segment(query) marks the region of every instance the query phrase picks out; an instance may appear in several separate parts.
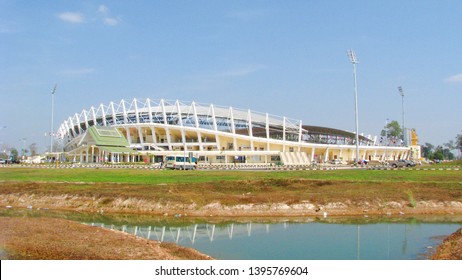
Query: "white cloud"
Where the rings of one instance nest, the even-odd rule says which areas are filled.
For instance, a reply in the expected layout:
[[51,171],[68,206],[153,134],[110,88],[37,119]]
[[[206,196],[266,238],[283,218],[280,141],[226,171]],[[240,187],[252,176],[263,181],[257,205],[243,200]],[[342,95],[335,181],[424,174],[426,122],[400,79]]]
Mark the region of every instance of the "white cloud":
[[109,13],[109,9],[108,7],[104,5],[100,5],[98,9],[98,12],[103,13],[101,14],[107,15]]
[[236,68],[220,73],[215,76],[219,77],[240,77],[249,75],[254,73],[265,68],[263,65],[249,65],[237,68]]
[[103,21],[105,25],[114,26],[118,24],[119,22],[119,20],[115,18],[109,18],[107,17],[103,19]]
[[457,74],[449,77],[445,79],[445,82],[450,83],[462,83],[462,73],[458,74]]
[[98,13],[103,17],[103,23],[106,25],[113,26],[117,25],[120,21],[120,19],[112,16],[110,10],[107,6],[103,5],[100,5],[98,9]]
[[63,12],[58,15],[59,19],[60,19],[67,22],[74,23],[81,23],[85,21],[85,18],[83,14],[74,12]]

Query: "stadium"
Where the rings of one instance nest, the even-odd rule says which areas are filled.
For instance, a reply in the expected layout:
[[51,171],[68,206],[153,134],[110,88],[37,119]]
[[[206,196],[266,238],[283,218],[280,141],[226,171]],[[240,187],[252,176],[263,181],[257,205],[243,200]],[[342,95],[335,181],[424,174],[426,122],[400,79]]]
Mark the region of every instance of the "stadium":
[[[167,157],[173,155],[183,155],[196,158],[199,165],[225,165],[234,164],[271,165],[275,164],[294,165],[306,165],[334,160],[346,162],[355,160],[355,133],[337,129],[306,125],[299,120],[237,108],[190,102],[163,100],[140,100],[134,99],[130,101],[111,102],[107,105],[102,104],[72,115],[59,126],[58,135],[62,142],[64,153],[67,160],[83,163],[122,163],[138,162],[155,163],[164,162]],[[405,146],[398,141],[368,136],[359,135],[359,152],[361,160],[374,161],[420,158],[418,146]]]

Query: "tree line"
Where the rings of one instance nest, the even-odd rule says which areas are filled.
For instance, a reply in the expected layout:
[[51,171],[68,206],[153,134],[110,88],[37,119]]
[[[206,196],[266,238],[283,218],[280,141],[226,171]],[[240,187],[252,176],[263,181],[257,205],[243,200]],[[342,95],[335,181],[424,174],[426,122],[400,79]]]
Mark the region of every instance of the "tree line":
[[[456,150],[459,152],[459,158],[462,151],[462,134],[458,134],[455,138],[455,140],[451,140],[441,145],[436,146],[432,144],[427,142],[421,145],[421,153],[423,157],[429,160],[452,160],[456,158],[456,155],[452,152]],[[401,127],[398,121],[394,120],[386,124],[380,134],[387,139],[392,139],[397,138],[404,139],[403,134],[404,130]]]

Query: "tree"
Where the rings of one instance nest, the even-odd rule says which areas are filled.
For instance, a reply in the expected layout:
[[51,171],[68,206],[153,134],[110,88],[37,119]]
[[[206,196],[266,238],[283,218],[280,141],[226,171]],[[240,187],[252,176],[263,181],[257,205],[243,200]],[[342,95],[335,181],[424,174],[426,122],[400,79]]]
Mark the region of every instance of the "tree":
[[10,155],[12,160],[15,161],[18,159],[18,154],[19,156],[18,150],[16,148],[12,148],[11,151]]
[[430,143],[425,143],[425,144],[421,146],[421,152],[423,157],[429,159],[433,159],[433,153],[434,145],[433,145]]
[[433,154],[433,158],[430,159],[434,160],[433,159],[439,160],[443,160],[444,158],[444,151],[442,146],[437,146],[434,153]]
[[381,132],[382,137],[383,136],[400,138],[403,132],[403,130],[400,126],[399,122],[395,120],[392,120],[391,122],[387,124]]
[[457,134],[456,141],[455,145],[457,149],[461,152],[462,152],[462,134],[459,134],[458,136]]
[[31,143],[33,144],[29,145],[29,149],[31,154],[31,156],[36,156],[37,154],[37,152],[38,148],[36,143]]
[[456,149],[456,146],[453,140],[451,140],[447,143],[444,143],[443,146],[444,146],[450,150],[452,150]]

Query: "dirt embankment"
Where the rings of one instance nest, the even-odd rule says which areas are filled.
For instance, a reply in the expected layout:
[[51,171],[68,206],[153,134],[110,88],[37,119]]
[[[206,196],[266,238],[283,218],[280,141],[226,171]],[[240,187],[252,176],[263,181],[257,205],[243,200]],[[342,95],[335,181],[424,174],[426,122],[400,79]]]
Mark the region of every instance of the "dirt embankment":
[[37,259],[60,260],[174,260],[183,259],[206,260],[211,258],[192,249],[181,247],[175,244],[148,240],[124,233],[107,229],[93,227],[62,219],[44,218],[20,218],[0,217],[0,226],[2,233],[0,237],[0,259]]
[[436,253],[430,259],[437,260],[462,260],[462,228],[460,229],[443,240],[443,243],[438,247]]
[[111,183],[92,183],[94,184],[35,182],[0,182],[0,206],[43,208],[91,212],[145,214],[158,215],[221,216],[235,217],[250,216],[301,216],[336,215],[391,215],[414,214],[462,214],[462,194],[459,186],[448,188],[436,187],[432,184],[403,183],[398,185],[390,183],[353,183],[349,182],[297,180],[287,181],[278,181],[238,182],[224,182],[219,184],[157,185],[123,185]]

